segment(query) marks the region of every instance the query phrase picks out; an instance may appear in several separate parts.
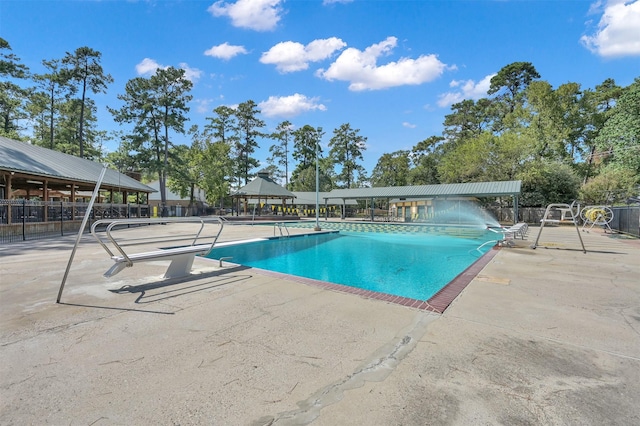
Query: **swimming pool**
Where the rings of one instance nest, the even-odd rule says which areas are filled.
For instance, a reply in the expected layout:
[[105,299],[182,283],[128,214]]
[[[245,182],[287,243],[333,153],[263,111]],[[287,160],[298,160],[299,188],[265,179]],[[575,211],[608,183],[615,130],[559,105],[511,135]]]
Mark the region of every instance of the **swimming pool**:
[[429,233],[395,233],[341,231],[337,233],[312,234],[273,239],[247,244],[232,245],[213,249],[208,258],[231,257],[234,263],[373,291],[420,300],[427,300],[473,263],[485,252],[491,249],[491,243],[479,249],[477,248],[494,237],[488,233],[475,231],[476,238],[467,238]]

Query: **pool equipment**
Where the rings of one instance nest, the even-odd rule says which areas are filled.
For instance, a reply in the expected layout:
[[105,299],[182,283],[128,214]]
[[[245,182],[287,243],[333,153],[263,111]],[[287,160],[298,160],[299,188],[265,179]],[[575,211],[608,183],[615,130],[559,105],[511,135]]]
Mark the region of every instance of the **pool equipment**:
[[613,220],[614,214],[611,208],[607,206],[602,205],[600,206],[586,206],[581,211],[580,216],[583,222],[582,230],[588,232],[595,226],[600,226],[604,228],[606,233],[608,228],[608,230],[613,233],[613,231],[609,224]]

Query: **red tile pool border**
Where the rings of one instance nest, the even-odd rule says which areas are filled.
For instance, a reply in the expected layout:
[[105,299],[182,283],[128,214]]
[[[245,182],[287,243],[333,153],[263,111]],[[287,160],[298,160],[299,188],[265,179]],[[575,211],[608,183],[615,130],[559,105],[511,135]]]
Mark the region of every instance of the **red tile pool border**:
[[440,314],[444,312],[453,301],[491,260],[497,253],[500,247],[495,247],[482,256],[429,299],[425,301],[362,289],[339,284],[302,277],[256,268],[251,268],[263,275],[271,276],[301,283],[317,287],[360,296],[365,298],[379,300],[421,310],[429,311]]

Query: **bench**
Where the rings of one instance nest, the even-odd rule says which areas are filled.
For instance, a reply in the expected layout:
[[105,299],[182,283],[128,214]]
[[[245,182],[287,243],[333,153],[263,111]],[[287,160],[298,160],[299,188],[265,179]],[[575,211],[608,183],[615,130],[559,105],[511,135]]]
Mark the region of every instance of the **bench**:
[[[205,225],[205,219],[189,217],[190,218],[131,219],[99,220],[92,225],[91,232],[94,237],[109,255],[114,264],[104,273],[104,277],[112,277],[127,267],[132,267],[135,263],[158,260],[172,260],[165,273],[163,278],[177,278],[189,275],[196,255],[206,255],[212,250],[224,226],[223,221],[219,218],[213,218],[219,223],[220,227],[212,242],[204,244],[196,244]],[[191,223],[200,224],[200,228],[195,234],[190,245],[136,253],[128,253],[124,250],[122,242],[117,242],[113,234],[114,228],[118,227],[136,225],[156,225],[169,223]],[[102,225],[106,225],[106,241],[98,235],[97,228]],[[108,243],[110,243],[114,251],[110,248]],[[156,243],[163,242],[157,239]]]

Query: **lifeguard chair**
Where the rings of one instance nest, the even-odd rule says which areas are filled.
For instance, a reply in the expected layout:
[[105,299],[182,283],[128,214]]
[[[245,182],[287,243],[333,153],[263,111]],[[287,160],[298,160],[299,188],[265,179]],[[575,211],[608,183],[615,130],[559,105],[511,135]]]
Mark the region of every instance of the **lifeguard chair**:
[[549,204],[546,208],[545,212],[543,216],[536,241],[530,248],[535,249],[537,246],[546,223],[559,224],[560,220],[556,219],[551,219],[553,211],[557,211],[561,212],[561,219],[567,220],[567,216],[570,216],[569,220],[574,224],[577,233],[584,253],[587,253],[578,226],[577,219],[579,215],[579,206],[575,200],[570,204]]

